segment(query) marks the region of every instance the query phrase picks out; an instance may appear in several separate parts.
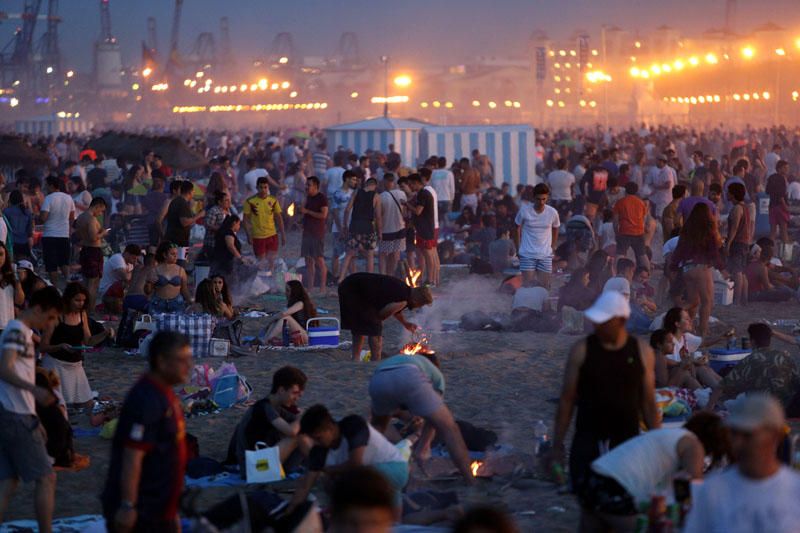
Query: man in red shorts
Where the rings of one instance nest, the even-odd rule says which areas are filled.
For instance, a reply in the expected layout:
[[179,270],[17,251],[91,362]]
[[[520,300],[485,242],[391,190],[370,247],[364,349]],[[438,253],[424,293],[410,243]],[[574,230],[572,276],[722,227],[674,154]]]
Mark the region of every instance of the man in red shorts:
[[437,257],[437,238],[435,224],[436,220],[434,207],[435,203],[433,196],[425,187],[421,175],[415,173],[408,177],[409,188],[416,193],[414,201],[409,203],[413,217],[416,234],[415,246],[422,257],[421,266],[424,262],[426,279],[430,284],[439,285],[439,271]]
[[95,301],[101,276],[103,272],[103,265],[102,240],[108,232],[102,228],[98,218],[106,211],[106,201],[101,197],[96,197],[92,201],[88,209],[81,214],[75,221],[75,231],[81,246],[79,261],[81,269],[89,294],[87,310],[91,314],[95,313]]
[[244,227],[256,257],[259,261],[266,258],[268,270],[272,271],[278,250],[278,232],[280,236],[280,244],[285,245],[286,241],[281,209],[277,199],[269,193],[269,183],[267,177],[262,177],[257,180],[257,193],[246,200],[244,206]]

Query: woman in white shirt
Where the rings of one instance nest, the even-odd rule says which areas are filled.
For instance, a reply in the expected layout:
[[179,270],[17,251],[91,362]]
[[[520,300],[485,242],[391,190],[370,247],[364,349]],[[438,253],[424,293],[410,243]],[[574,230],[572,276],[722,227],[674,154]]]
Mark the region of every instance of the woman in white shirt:
[[703,479],[705,457],[710,456],[712,468],[723,466],[730,456],[731,447],[729,434],[720,417],[712,413],[702,412],[695,415],[681,428],[665,428],[653,430],[624,442],[592,463],[590,476],[577,491],[582,507],[581,530],[635,531],[640,503],[649,501],[653,495],[660,495],[672,491],[673,478]]
[[667,312],[663,320],[663,329],[673,334],[674,340],[674,350],[672,354],[667,356],[668,361],[678,363],[688,358],[693,359],[697,379],[703,386],[713,388],[717,386],[722,378],[709,366],[707,355],[694,360],[694,353],[701,348],[713,345],[720,341],[723,337],[706,340],[693,334],[693,323],[687,311],[679,307],[674,307]]

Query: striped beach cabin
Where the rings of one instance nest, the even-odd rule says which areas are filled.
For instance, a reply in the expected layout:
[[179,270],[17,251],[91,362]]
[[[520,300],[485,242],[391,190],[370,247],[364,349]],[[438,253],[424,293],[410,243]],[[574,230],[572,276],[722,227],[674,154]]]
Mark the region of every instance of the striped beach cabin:
[[51,115],[46,115],[15,121],[15,127],[16,133],[23,134],[45,135],[46,136],[70,133],[77,134],[86,134],[90,133],[95,124],[90,121],[72,116],[68,117],[67,116],[61,117],[56,114]]
[[498,186],[504,182],[510,183],[513,191],[517,184],[535,184],[539,182],[535,169],[535,136],[533,127],[525,125],[494,125],[488,126],[468,125],[466,126],[425,126],[420,133],[420,159],[424,160],[433,155],[447,158],[448,166],[455,160],[464,157],[470,158],[473,149],[478,149],[481,154],[486,154],[493,163],[495,171],[495,182]]
[[408,166],[415,166],[419,157],[419,133],[426,124],[421,122],[392,118],[381,117],[367,120],[333,126],[326,129],[327,147],[331,155],[337,151],[340,146],[353,151],[360,156],[370,149],[387,153],[389,144],[393,144],[402,159],[402,164]]

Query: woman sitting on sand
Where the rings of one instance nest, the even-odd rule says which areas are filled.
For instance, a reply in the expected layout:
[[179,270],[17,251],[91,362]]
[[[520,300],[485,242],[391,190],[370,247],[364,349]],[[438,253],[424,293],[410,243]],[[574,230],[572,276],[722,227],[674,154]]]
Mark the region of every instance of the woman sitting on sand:
[[110,332],[97,322],[91,323],[85,308],[88,297],[88,290],[78,282],[71,282],[66,287],[63,294],[64,311],[58,322],[44,331],[40,348],[45,354],[41,366],[55,371],[59,376],[63,398],[67,405],[84,406],[93,400],[93,394],[84,370],[83,363],[85,349],[99,344],[109,336]]
[[284,321],[287,323],[292,341],[296,345],[304,346],[308,344],[308,335],[305,328],[308,320],[317,316],[316,309],[302,283],[296,280],[290,280],[286,285],[287,309],[272,319],[275,323],[269,328],[266,338],[270,344],[282,345],[282,330]]
[[667,312],[663,320],[663,329],[672,334],[674,341],[674,349],[672,353],[667,355],[667,359],[678,364],[685,363],[691,360],[694,366],[696,379],[705,387],[716,387],[722,378],[708,365],[708,357],[704,355],[698,359],[694,358],[694,352],[717,343],[724,337],[714,339],[706,341],[692,333],[693,329],[693,324],[688,312],[684,308],[674,307]]
[[151,272],[147,281],[153,284],[154,292],[151,298],[149,307],[150,313],[179,313],[184,311],[186,306],[191,304],[192,300],[188,288],[186,271],[177,264],[178,256],[178,246],[171,243],[165,242],[160,244],[156,251],[157,266]]
[[231,296],[228,283],[222,275],[216,274],[209,278],[212,282],[215,299],[220,307],[225,313],[230,315],[229,319],[236,315]]
[[195,294],[195,303],[189,308],[191,312],[205,313],[219,318],[228,319],[233,318],[233,312],[231,308],[218,300],[214,292],[214,282],[210,279],[204,279],[198,284]]

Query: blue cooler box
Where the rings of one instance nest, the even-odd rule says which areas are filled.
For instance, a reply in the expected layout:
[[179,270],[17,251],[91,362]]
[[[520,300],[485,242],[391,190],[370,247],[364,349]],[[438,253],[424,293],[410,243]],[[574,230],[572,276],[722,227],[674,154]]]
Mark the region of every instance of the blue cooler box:
[[[340,324],[338,319],[334,317],[316,317],[308,320],[306,326],[310,346],[339,346]],[[310,325],[316,321],[317,326],[313,327]]]
[[732,350],[718,348],[709,350],[709,364],[712,369],[719,374],[733,367],[745,358],[751,354],[751,350],[734,349]]

